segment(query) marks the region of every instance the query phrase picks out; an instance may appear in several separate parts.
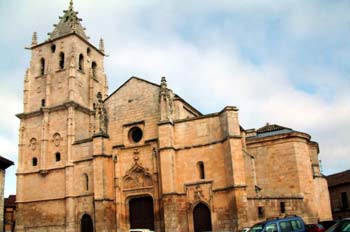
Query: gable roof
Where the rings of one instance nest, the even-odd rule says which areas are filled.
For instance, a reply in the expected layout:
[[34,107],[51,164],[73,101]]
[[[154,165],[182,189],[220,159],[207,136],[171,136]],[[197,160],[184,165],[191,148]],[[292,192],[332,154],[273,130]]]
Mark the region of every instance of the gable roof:
[[[132,80],[138,80],[154,86],[160,88],[160,85],[154,83],[138,77],[134,76],[132,76],[108,96],[104,101],[105,102],[111,97],[115,94],[121,89],[129,82]],[[176,94],[174,94],[174,100],[179,100],[183,102],[184,104],[200,115],[202,115],[202,113],[196,109],[196,108],[191,105],[178,95]]]
[[160,87],[160,85],[154,83],[143,79],[135,76],[132,76],[114,91],[106,98],[104,99],[104,103],[105,102],[111,97],[115,94],[121,89],[129,82],[134,79],[145,82],[145,83],[156,86],[156,87]]

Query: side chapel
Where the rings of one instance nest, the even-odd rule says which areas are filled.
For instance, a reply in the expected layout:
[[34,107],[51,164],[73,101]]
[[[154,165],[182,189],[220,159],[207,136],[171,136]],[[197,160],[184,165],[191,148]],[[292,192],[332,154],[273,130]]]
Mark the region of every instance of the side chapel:
[[68,8],[45,42],[38,43],[36,33],[32,39],[30,64],[24,79],[24,111],[16,116],[20,119],[19,142],[19,158],[17,174],[17,199],[16,232],[63,231],[82,232],[126,232],[133,228],[145,228],[159,232],[226,231],[234,231],[270,217],[298,214],[308,223],[331,219],[331,214],[327,182],[320,172],[318,157],[319,147],[308,134],[278,125],[266,125],[259,129],[244,130],[239,124],[238,109],[230,105],[218,112],[204,115],[170,89],[164,76],[158,85],[137,77],[131,77],[109,96],[106,76],[103,69],[105,55],[103,39],[97,47],[90,43],[71,0]]

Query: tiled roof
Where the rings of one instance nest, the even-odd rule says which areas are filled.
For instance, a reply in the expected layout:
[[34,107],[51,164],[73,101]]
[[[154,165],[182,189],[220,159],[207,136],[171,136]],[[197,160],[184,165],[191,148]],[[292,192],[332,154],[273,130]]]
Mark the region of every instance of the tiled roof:
[[330,187],[339,186],[337,185],[349,184],[350,186],[350,169],[339,173],[337,173],[333,174],[326,177],[327,178],[328,186]]
[[257,134],[260,134],[270,132],[283,130],[287,129],[288,130],[293,130],[289,128],[288,128],[275,124],[271,124],[267,123],[266,125],[262,127],[257,130]]
[[7,198],[5,198],[4,206],[7,207],[15,207],[16,197],[16,195],[11,195]]
[[1,156],[0,157],[0,168],[4,170],[13,165],[14,163],[11,161]]
[[65,13],[64,14],[60,19],[59,23],[56,25],[54,25],[55,27],[52,33],[49,33],[50,37],[50,41],[51,40],[73,33],[75,33],[87,40],[90,39],[86,36],[85,32],[85,28],[81,25],[80,21],[82,21],[82,19],[78,18],[78,12],[74,11],[73,6],[73,1],[71,0],[70,3],[68,10],[62,11]]

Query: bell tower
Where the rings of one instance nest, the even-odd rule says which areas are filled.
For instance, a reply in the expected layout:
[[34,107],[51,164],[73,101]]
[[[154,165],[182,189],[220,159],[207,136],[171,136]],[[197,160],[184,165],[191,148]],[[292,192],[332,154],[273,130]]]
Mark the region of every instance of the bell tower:
[[[27,226],[32,225],[30,214],[30,205],[36,203],[38,207],[50,209],[50,204],[58,204],[62,206],[62,215],[56,215],[58,224],[63,223],[69,228],[69,224],[76,224],[74,217],[74,204],[71,198],[74,194],[74,167],[73,162],[76,151],[73,145],[81,141],[90,139],[94,133],[94,126],[95,122],[94,109],[97,93],[104,99],[107,95],[108,89],[107,80],[104,71],[104,44],[102,38],[98,48],[91,44],[79,17],[73,6],[73,1],[71,0],[68,8],[53,29],[46,41],[38,43],[37,33],[33,34],[31,46],[27,49],[31,50],[31,58],[29,67],[26,72],[24,80],[24,100],[23,113],[16,115],[20,120],[19,143],[19,158],[17,174],[17,198],[19,210],[18,216],[17,231],[24,231]],[[52,219],[48,218],[50,213],[35,218],[39,225],[43,225]],[[58,199],[63,199],[58,203]]]

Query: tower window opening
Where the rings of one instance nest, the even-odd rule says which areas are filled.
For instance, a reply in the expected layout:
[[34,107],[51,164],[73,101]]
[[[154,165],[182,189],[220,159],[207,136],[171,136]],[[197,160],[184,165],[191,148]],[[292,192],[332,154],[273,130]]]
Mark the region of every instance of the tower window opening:
[[41,102],[41,106],[44,107],[46,106],[46,103],[45,99],[42,99]]
[[201,161],[197,163],[197,166],[200,180],[201,179],[205,179],[205,176],[204,163]]
[[40,63],[40,75],[44,75],[45,73],[45,59],[43,58],[41,58]]
[[37,158],[35,157],[33,157],[32,160],[32,166],[37,166],[38,162]]
[[84,57],[81,53],[79,56],[79,70],[81,71],[85,68],[83,67],[84,65]]
[[85,190],[88,191],[89,189],[89,178],[87,174],[85,172],[84,174],[84,178],[85,186]]
[[95,61],[93,61],[91,66],[92,70],[92,73],[93,77],[96,77],[97,65]]
[[280,213],[282,213],[282,214],[286,212],[285,206],[285,202],[280,202]]
[[259,206],[258,209],[258,216],[259,218],[263,218],[264,216],[264,207]]
[[52,54],[53,53],[55,53],[56,49],[56,45],[54,43],[51,47]]
[[87,55],[90,56],[91,52],[91,50],[88,46],[87,51]]
[[64,69],[65,63],[65,56],[63,52],[61,52],[59,56],[59,65],[60,69]]
[[60,152],[56,152],[55,154],[55,158],[56,162],[59,162],[61,160],[61,156]]

